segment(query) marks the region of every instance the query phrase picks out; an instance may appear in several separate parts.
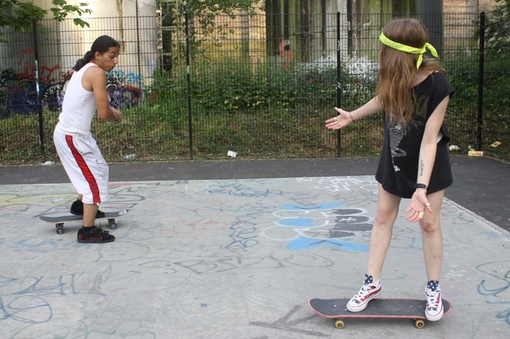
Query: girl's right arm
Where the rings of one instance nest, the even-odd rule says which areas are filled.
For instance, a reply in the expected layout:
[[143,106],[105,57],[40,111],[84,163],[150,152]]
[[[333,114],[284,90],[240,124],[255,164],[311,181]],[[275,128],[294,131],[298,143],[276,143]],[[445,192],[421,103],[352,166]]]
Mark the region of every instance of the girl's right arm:
[[326,121],[326,127],[329,129],[339,129],[348,125],[353,122],[362,118],[376,113],[382,110],[383,108],[379,102],[377,96],[376,96],[362,106],[355,110],[350,112],[343,110],[339,108],[335,107],[335,109],[338,113],[338,116],[331,118]]

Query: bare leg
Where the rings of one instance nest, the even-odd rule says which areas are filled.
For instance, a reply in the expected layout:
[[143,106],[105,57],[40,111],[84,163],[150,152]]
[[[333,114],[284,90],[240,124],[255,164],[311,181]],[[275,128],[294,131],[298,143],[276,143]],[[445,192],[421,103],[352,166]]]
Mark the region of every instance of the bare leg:
[[366,272],[372,279],[366,276],[362,287],[347,303],[346,308],[351,312],[359,312],[365,309],[371,300],[381,295],[381,286],[379,281],[387,252],[391,241],[393,225],[397,217],[401,198],[386,191],[379,184],[378,193],[378,203],[376,217],[371,234],[368,263]]
[[83,204],[83,227],[93,227],[95,224],[96,214],[98,210],[98,205],[96,204]]
[[378,280],[380,277],[385,258],[391,241],[393,225],[398,215],[399,206],[401,198],[384,190],[379,183],[378,196],[378,204],[375,222],[372,229],[370,243],[369,256],[367,269],[367,273],[372,276],[374,281]]
[[433,213],[426,211],[423,218],[420,222],[420,225],[422,233],[422,243],[425,263],[428,280],[440,280],[441,269],[443,258],[443,240],[440,222],[441,209],[445,190],[426,195],[431,206]]

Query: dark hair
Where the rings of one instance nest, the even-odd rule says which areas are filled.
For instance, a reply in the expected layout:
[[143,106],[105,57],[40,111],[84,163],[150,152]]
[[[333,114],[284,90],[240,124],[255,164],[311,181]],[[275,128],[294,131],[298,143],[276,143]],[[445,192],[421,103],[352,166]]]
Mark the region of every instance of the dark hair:
[[72,70],[78,71],[85,65],[91,61],[94,58],[95,52],[104,53],[108,51],[112,47],[120,47],[120,44],[114,39],[106,35],[104,35],[97,38],[93,43],[91,47],[90,51],[86,52],[85,56],[77,61]]

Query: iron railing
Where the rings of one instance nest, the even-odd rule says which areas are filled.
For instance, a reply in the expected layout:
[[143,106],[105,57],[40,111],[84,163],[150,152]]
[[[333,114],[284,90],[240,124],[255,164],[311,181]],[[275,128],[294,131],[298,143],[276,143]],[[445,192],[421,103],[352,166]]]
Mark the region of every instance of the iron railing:
[[[369,156],[378,154],[383,136],[382,113],[355,123],[340,132],[325,130],[324,121],[334,115],[333,106],[353,109],[370,99],[374,92],[379,48],[378,36],[382,28],[394,15],[356,14],[348,22],[344,13],[308,16],[306,31],[299,25],[299,17],[288,19],[292,26],[283,37],[264,15],[216,18],[214,29],[200,27],[199,22],[184,16],[167,28],[160,17],[87,18],[91,28],[84,30],[68,21],[38,20],[34,32],[21,33],[2,29],[8,42],[0,44],[0,108],[1,164],[58,160],[52,142],[52,132],[60,111],[65,88],[75,62],[84,55],[96,37],[107,33],[121,43],[120,64],[108,76],[107,88],[112,106],[119,107],[125,116],[122,124],[104,123],[98,119],[93,120],[92,130],[107,161],[119,161],[126,158],[149,161],[184,159],[220,159],[233,154],[246,158]],[[444,14],[441,21],[443,35],[439,47],[441,59],[456,92],[450,103],[446,120],[452,137],[451,151],[467,152],[469,148],[491,152],[490,144],[498,139],[497,117],[490,123],[484,115],[483,84],[483,55],[476,34],[483,26],[483,16],[468,14]],[[500,114],[508,116],[508,108]]]

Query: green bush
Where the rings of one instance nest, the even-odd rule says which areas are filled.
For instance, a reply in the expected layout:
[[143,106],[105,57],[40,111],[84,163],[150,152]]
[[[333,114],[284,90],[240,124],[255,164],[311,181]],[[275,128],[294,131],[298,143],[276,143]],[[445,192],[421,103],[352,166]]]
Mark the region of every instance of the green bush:
[[[483,123],[482,148],[486,154],[498,158],[510,161],[510,133],[508,133],[510,122],[510,100],[508,94],[510,91],[510,0],[498,0],[494,10],[486,15],[485,32],[484,72],[483,93]],[[480,32],[476,32],[478,38]]]
[[[192,101],[206,112],[220,112],[257,111],[261,109],[297,109],[317,105],[330,108],[335,105],[337,94],[337,72],[336,67],[330,66],[323,67],[319,65],[313,66],[294,64],[288,70],[278,64],[270,63],[261,63],[253,64],[241,58],[230,58],[212,61],[202,58],[191,68],[190,81]],[[163,99],[174,100],[178,97],[182,100],[187,97],[187,80],[183,71],[176,68],[173,73],[166,72],[155,76],[154,84],[150,88],[151,95],[159,100]],[[353,97],[353,91],[362,91],[365,97],[372,96],[374,87],[370,81],[361,81],[356,77],[350,76],[342,69],[340,87],[343,91],[342,96]]]

